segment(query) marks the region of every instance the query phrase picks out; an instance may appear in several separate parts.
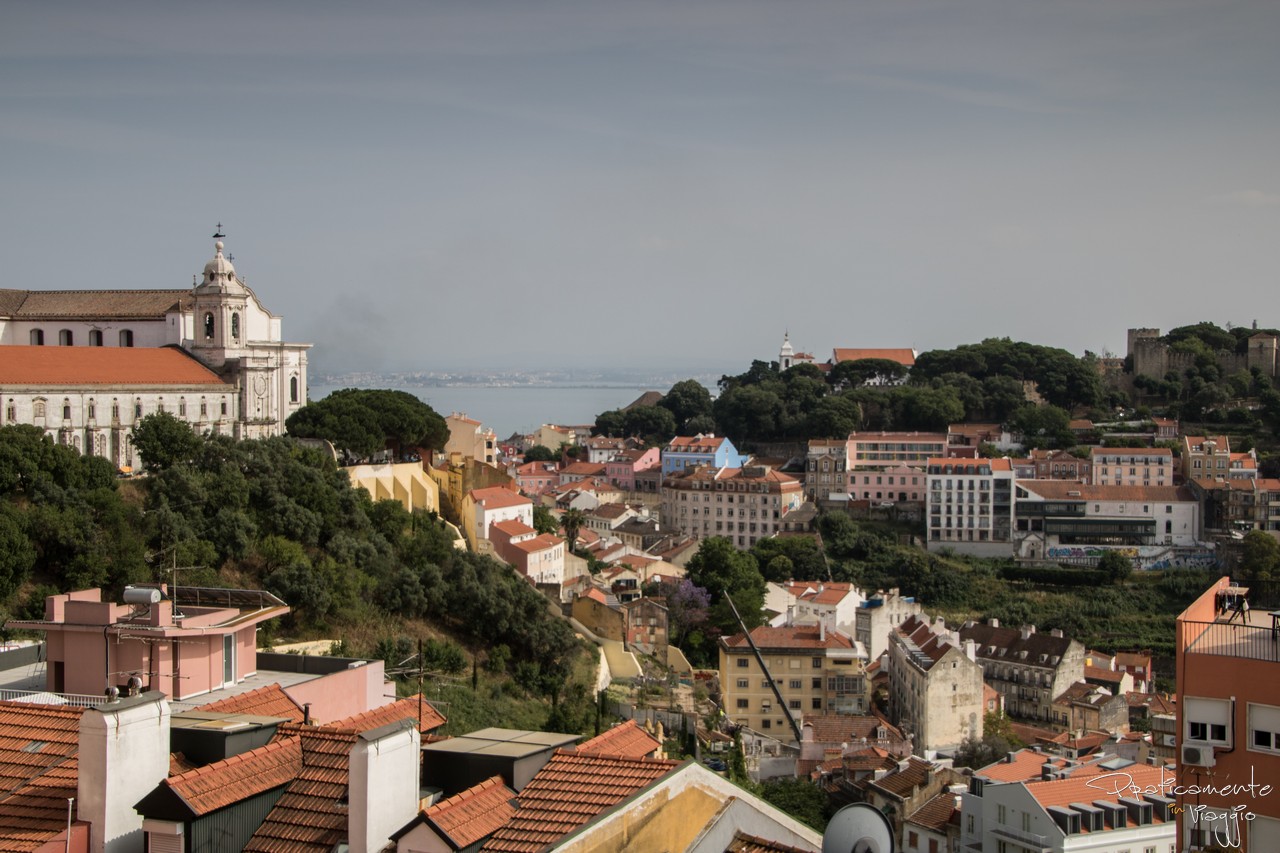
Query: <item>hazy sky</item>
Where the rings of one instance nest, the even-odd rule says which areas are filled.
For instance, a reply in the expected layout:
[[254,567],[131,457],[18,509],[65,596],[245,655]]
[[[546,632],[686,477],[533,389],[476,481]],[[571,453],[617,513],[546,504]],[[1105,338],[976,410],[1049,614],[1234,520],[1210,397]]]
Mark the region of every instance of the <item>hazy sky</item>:
[[797,347],[826,357],[833,346],[913,346],[922,351],[1002,335],[1070,348],[1122,351],[1128,325],[1172,326],[1203,320],[1280,326],[1280,2],[1141,0],[964,2],[752,0],[458,0],[454,2],[5,2],[0,8],[0,240],[7,288],[154,288],[187,286],[213,252],[209,235],[221,220],[239,273],[284,323],[286,339],[312,342],[316,370],[638,364],[739,366],[775,356],[785,328]]

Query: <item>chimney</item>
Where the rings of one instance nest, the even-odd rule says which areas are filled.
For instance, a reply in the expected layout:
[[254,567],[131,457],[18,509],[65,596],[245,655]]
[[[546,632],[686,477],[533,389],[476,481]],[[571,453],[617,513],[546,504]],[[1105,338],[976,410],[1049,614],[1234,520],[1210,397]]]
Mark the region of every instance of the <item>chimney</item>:
[[989,626],[995,628],[999,628],[1000,626],[999,620],[996,618],[990,618],[988,621]]
[[1021,639],[1025,640],[1035,633],[1035,626],[1031,625],[1025,625],[1020,629]]
[[820,642],[825,642],[825,622],[820,619],[818,623],[819,631],[819,638]]
[[1056,628],[1051,630],[1051,636],[1057,638],[1062,638],[1063,634],[1062,630]]
[[348,835],[350,853],[376,853],[386,846],[388,838],[415,817],[419,810],[420,734],[412,718],[361,734],[352,748],[349,760],[349,786]]
[[87,709],[82,714],[79,726],[79,764],[76,805],[78,818],[91,824],[89,853],[120,853],[143,849],[142,818],[133,807],[169,775],[170,711],[160,692],[150,692]]
[[976,641],[972,639],[964,640],[964,655],[970,660],[976,662],[976,652],[977,646]]

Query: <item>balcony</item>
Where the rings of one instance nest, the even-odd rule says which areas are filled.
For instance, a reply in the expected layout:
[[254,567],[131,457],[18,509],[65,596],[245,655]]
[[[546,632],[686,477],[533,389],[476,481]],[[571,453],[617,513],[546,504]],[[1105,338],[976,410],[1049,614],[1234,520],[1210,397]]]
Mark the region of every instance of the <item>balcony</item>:
[[1180,621],[1177,629],[1186,642],[1185,653],[1239,658],[1280,663],[1280,611],[1255,611],[1250,612],[1242,618],[1237,615],[1233,621],[1227,621],[1225,616],[1214,622]]

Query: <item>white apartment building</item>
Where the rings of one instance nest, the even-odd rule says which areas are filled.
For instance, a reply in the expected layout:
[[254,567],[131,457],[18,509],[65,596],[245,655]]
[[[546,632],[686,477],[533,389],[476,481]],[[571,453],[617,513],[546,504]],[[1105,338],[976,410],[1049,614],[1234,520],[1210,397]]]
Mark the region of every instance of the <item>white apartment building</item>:
[[1174,462],[1172,452],[1169,448],[1109,448],[1095,447],[1090,450],[1091,477],[1090,482],[1095,485],[1156,486],[1173,486]]
[[988,557],[1009,556],[1012,550],[1012,492],[1014,472],[1010,459],[956,459],[937,457],[927,460],[928,498],[926,504],[928,531],[927,548],[932,551],[946,547],[962,553]]

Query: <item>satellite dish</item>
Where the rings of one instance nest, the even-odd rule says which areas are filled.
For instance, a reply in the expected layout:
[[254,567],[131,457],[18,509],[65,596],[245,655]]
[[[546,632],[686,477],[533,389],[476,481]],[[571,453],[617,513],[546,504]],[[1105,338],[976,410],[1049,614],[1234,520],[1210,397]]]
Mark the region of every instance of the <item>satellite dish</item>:
[[893,830],[888,818],[876,808],[866,803],[855,803],[838,810],[829,822],[823,836],[822,853],[895,853]]

